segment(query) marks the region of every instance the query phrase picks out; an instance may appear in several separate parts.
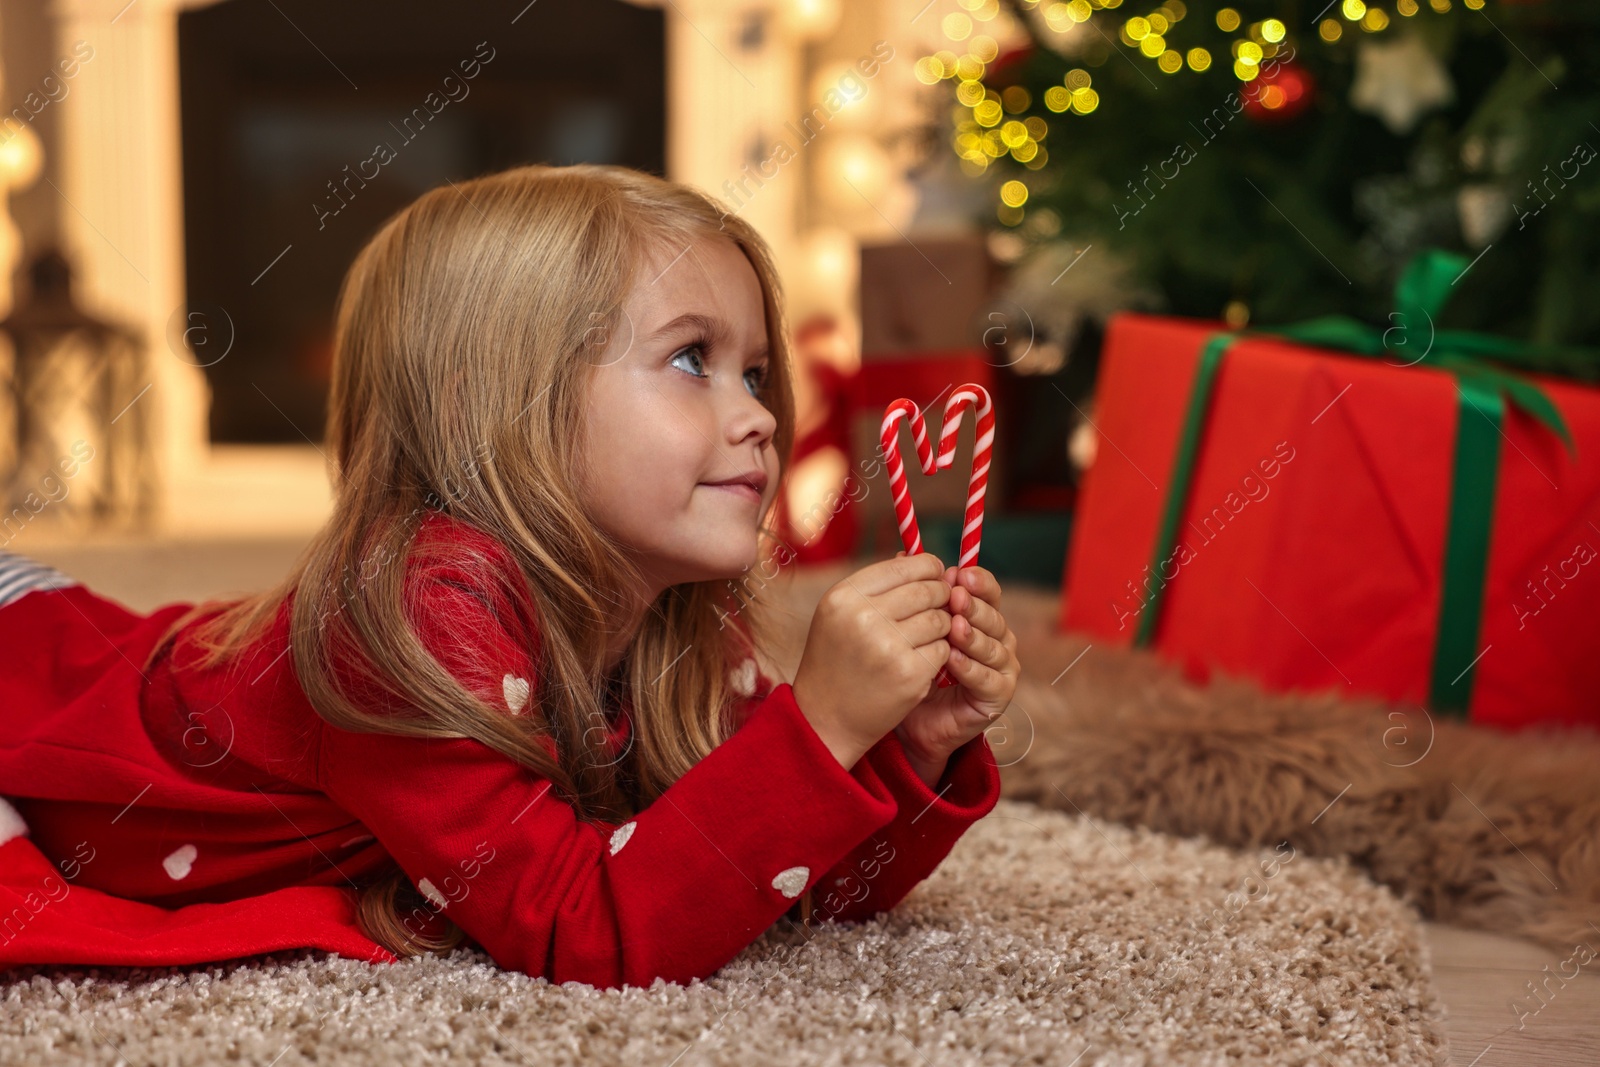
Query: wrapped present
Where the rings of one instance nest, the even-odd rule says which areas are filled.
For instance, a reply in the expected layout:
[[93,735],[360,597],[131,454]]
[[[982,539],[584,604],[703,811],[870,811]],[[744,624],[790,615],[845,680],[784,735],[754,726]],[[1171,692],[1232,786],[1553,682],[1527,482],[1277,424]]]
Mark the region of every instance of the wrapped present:
[[985,314],[1003,271],[989,254],[985,234],[976,231],[939,238],[922,238],[917,241],[862,246],[860,256],[860,309],[863,359],[896,358],[901,354],[979,346],[992,323]]
[[1415,260],[1401,281],[1395,324],[1387,332],[1345,319],[1326,319],[1279,330],[1230,333],[1211,323],[1127,314],[1114,319],[1107,336],[1097,397],[1098,456],[1085,478],[1069,552],[1061,625],[1110,644],[1152,646],[1198,680],[1217,670],[1254,679],[1270,688],[1374,696],[1509,728],[1541,723],[1600,725],[1600,658],[1594,651],[1600,606],[1600,390],[1558,374],[1593,370],[1570,350],[1536,349],[1501,338],[1441,330],[1432,325],[1466,259],[1438,253]]

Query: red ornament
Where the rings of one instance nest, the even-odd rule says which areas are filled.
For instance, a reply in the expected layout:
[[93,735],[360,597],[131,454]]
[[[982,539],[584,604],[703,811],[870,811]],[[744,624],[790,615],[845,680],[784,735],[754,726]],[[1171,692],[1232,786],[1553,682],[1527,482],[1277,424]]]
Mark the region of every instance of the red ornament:
[[1270,60],[1263,64],[1257,77],[1241,86],[1243,109],[1252,119],[1262,122],[1280,122],[1290,120],[1304,111],[1312,101],[1315,85],[1310,73],[1294,62],[1275,62]]
[[984,81],[992,85],[1005,85],[1016,84],[1020,78],[1022,68],[1033,55],[1034,50],[1032,45],[1023,45],[1000,53],[993,62],[989,64]]

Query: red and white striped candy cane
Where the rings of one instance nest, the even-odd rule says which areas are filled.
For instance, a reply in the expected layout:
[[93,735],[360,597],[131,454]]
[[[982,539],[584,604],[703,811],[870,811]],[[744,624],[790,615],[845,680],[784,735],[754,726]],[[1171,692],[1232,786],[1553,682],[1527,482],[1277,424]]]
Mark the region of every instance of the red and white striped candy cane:
[[[898,444],[898,423],[909,419],[921,467],[927,476],[952,466],[963,412],[972,407],[976,420],[976,436],[957,568],[974,564],[978,555],[994,435],[993,404],[985,388],[970,382],[956,388],[946,402],[937,453],[929,441],[924,415],[913,401],[904,397],[888,404],[881,428],[881,447],[888,466],[890,486],[902,541],[909,556],[924,551]],[[956,684],[943,668],[937,681],[941,687]]]

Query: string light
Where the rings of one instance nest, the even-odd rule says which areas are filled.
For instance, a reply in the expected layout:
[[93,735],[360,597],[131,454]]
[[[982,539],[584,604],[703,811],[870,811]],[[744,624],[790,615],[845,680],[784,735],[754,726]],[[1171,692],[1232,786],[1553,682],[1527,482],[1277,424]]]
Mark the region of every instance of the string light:
[[[1049,113],[1088,116],[1098,108],[1099,97],[1088,71],[1077,67],[1066,72],[1061,84],[1046,86],[1037,98],[1022,85],[1008,85],[999,93],[982,83],[989,65],[998,59],[1000,48],[995,38],[986,34],[973,35],[977,22],[987,22],[1000,15],[1000,0],[956,0],[961,10],[947,13],[940,22],[946,38],[968,42],[965,55],[946,49],[919,58],[912,69],[918,81],[928,85],[954,79],[958,106],[952,113],[952,145],[964,173],[981,176],[992,162],[1006,156],[1033,171],[1045,167],[1049,157],[1042,144],[1050,125],[1042,115],[1028,113],[1040,104]],[[1173,48],[1165,38],[1189,13],[1185,0],[1164,0],[1154,10],[1122,19],[1115,30],[1123,45],[1151,59],[1164,74],[1206,73],[1216,60],[1205,47]],[[1232,73],[1242,83],[1260,78],[1262,64],[1291,50],[1290,27],[1280,18],[1267,18],[1247,25],[1237,9],[1229,7],[1215,11],[1215,26],[1226,34],[1241,34],[1231,41]],[[1348,22],[1368,33],[1379,33],[1391,26],[1390,12],[1365,0],[1331,0],[1339,6],[1316,23],[1316,35],[1329,45],[1341,41]],[[1122,7],[1122,0],[1019,0],[1027,9],[1039,11],[1052,29],[1066,34],[1098,13]],[[1024,183],[1012,179],[1001,186],[1000,220],[1007,225],[1020,225],[1029,191]],[[1257,98],[1268,111],[1286,106],[1295,90],[1272,83],[1261,88]],[[1393,0],[1394,16],[1411,18],[1422,11],[1422,0]],[[1427,6],[1439,14],[1452,10],[1453,0],[1427,0]],[[1470,10],[1482,10],[1487,0],[1460,0]],[[1095,66],[1103,61],[1103,52],[1089,59]]]

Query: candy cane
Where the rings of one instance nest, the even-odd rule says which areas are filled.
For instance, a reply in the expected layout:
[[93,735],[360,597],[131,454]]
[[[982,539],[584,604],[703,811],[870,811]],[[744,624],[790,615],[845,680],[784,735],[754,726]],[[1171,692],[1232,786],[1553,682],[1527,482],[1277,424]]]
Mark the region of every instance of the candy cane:
[[[955,389],[946,403],[937,454],[929,441],[924,416],[915,403],[905,397],[888,404],[881,428],[881,449],[888,464],[891,491],[902,541],[909,556],[924,551],[899,450],[898,429],[900,422],[909,419],[921,467],[927,476],[952,466],[963,412],[972,407],[976,420],[976,436],[957,568],[974,564],[978,555],[994,435],[993,404],[984,387],[971,382]],[[942,668],[937,683],[942,687],[956,683]]]

